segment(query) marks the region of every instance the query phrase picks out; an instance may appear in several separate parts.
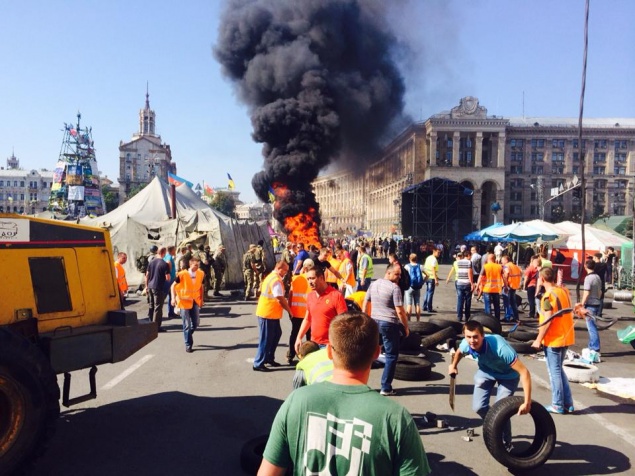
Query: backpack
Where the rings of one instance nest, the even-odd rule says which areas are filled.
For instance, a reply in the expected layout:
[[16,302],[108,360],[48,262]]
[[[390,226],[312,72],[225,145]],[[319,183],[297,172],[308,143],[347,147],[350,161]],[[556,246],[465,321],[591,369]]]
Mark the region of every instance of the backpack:
[[148,257],[147,255],[143,255],[138,258],[137,257],[136,264],[137,270],[143,274],[145,274],[148,268],[149,262]]
[[400,289],[404,292],[408,290],[410,288],[411,284],[410,274],[406,272],[404,266],[401,266],[402,273],[401,274],[399,285]]
[[419,264],[414,265],[410,263],[409,268],[410,287],[414,289],[421,289],[423,285],[424,281],[421,269]]

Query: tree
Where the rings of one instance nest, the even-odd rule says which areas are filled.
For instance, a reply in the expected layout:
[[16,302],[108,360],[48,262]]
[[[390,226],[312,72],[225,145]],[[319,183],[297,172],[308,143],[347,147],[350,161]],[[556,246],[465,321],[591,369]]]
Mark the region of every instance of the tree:
[[101,190],[104,200],[104,205],[107,213],[113,210],[118,207],[118,198],[110,186],[104,185]]
[[227,193],[222,192],[218,192],[214,194],[214,195],[209,205],[214,209],[230,217],[234,217],[234,213],[236,206],[236,204],[232,195]]
[[128,200],[137,194],[142,190],[149,184],[142,184],[136,185],[130,188],[130,190],[127,195],[127,200]]

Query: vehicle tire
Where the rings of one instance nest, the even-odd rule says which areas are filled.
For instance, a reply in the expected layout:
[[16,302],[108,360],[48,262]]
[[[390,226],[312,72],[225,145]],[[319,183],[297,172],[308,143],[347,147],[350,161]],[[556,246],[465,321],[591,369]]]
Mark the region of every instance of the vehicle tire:
[[508,337],[507,342],[517,353],[522,354],[534,354],[539,351],[531,346],[532,342],[520,341]]
[[7,329],[0,329],[0,475],[10,474],[27,463],[32,463],[44,450],[46,444],[54,432],[57,419],[59,415],[59,390],[56,377],[48,360],[38,347],[25,338]]
[[524,401],[524,397],[512,396],[503,399],[495,403],[486,414],[483,425],[483,436],[486,447],[497,461],[512,471],[524,471],[534,469],[544,464],[550,457],[555,447],[556,441],[556,429],[553,419],[547,410],[541,405],[532,401],[530,414],[534,422],[536,433],[530,447],[521,452],[507,451],[503,443],[502,434],[505,423],[517,413],[520,406]]
[[517,330],[509,333],[508,337],[517,341],[526,342],[533,342],[537,338],[538,334],[538,330],[531,330],[517,329]]
[[458,333],[462,332],[463,327],[463,323],[457,320],[452,320],[436,318],[431,318],[429,322],[438,325],[439,329],[443,329],[449,327],[451,327]]
[[569,382],[578,383],[595,383],[599,381],[599,369],[597,366],[580,362],[563,362],[563,370],[566,375]]
[[615,291],[613,295],[613,299],[614,301],[623,302],[631,302],[633,299],[633,292],[628,290],[623,290],[625,291]]
[[444,342],[449,338],[456,336],[456,333],[453,328],[448,327],[435,333],[425,337],[421,339],[421,346],[425,349],[433,347],[442,342]]
[[394,378],[398,380],[411,381],[422,381],[428,379],[431,374],[432,363],[425,359],[419,357],[403,356],[399,356],[395,370]]
[[432,334],[441,330],[437,325],[427,321],[413,321],[408,323],[410,331],[422,335],[428,335]]
[[470,317],[470,321],[475,321],[481,323],[485,327],[489,328],[493,333],[500,335],[502,331],[501,325],[499,321],[498,321],[493,317],[483,313],[474,314]]
[[401,338],[399,346],[400,351],[417,351],[421,349],[420,344],[421,346],[421,335],[414,332],[410,332],[410,333],[407,337],[405,336]]

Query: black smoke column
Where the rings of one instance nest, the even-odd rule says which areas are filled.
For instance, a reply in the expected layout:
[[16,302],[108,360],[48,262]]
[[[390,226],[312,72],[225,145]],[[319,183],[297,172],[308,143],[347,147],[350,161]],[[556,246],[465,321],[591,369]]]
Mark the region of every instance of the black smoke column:
[[252,185],[259,198],[268,202],[269,186],[276,190],[275,218],[285,226],[285,218],[307,213],[319,230],[319,208],[310,184],[332,160],[345,160],[355,169],[362,172],[388,134],[393,132],[389,127],[402,117],[404,82],[391,56],[396,48],[395,40],[384,21],[384,1],[356,0],[232,0],[227,3],[222,19],[215,54],[225,73],[235,83],[240,98],[250,107],[254,141],[263,142],[264,169],[253,177]]

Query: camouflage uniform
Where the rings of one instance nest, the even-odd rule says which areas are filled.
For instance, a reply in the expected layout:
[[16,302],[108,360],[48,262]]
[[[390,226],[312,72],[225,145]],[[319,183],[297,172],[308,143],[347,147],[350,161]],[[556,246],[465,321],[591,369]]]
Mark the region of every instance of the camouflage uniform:
[[253,256],[254,256],[253,260],[255,268],[254,277],[255,287],[256,293],[256,297],[259,297],[260,293],[260,287],[266,271],[264,263],[264,251],[261,245],[258,245],[254,251]]
[[293,263],[295,258],[295,254],[290,246],[283,251],[281,259],[285,261],[289,266],[289,271],[283,279],[283,283],[285,287],[285,290],[287,294],[291,288],[291,282],[293,274],[292,269],[293,271]]
[[255,276],[254,259],[253,252],[255,248],[251,244],[249,249],[243,256],[243,273],[245,288],[245,300],[248,300],[252,293],[255,289],[254,284]]
[[210,262],[207,255],[204,250],[195,250],[192,254],[192,256],[199,259],[200,263],[200,268],[205,274],[203,281],[203,299],[206,300],[208,299],[208,292],[210,288],[210,271],[211,267]]
[[219,297],[225,271],[227,268],[227,262],[226,255],[224,251],[225,249],[222,245],[217,250],[214,255],[213,268],[215,277],[214,286],[214,295]]

